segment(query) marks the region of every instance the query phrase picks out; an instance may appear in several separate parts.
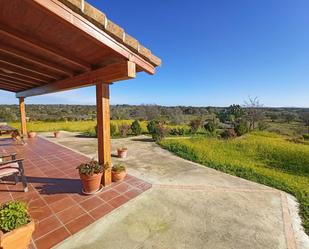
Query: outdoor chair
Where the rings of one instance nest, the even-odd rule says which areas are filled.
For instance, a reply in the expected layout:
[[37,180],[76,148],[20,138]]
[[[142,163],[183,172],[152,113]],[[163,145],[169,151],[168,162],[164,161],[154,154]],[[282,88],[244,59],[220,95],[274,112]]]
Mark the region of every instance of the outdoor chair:
[[14,176],[15,182],[16,185],[19,181],[20,178],[23,184],[24,192],[28,191],[27,181],[24,173],[23,160],[24,159],[16,159],[16,154],[10,154],[12,155],[7,155],[1,156],[0,154],[0,181],[1,183],[1,178],[9,176]]

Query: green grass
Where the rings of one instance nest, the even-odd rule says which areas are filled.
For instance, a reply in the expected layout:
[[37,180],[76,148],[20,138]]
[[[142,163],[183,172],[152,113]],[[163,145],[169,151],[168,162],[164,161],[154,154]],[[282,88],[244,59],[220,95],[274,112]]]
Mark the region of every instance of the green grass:
[[166,139],[160,143],[162,147],[167,149],[179,156],[189,160],[194,161],[227,173],[270,186],[290,193],[296,197],[300,204],[300,213],[306,233],[309,234],[309,146],[304,144],[298,144],[288,141],[286,137],[272,133],[266,132],[255,132],[233,140],[221,140],[216,138]]
[[[92,131],[94,132],[96,124],[96,121],[64,121],[50,122],[37,121],[33,122],[27,122],[27,127],[28,131],[43,132],[57,131],[61,130],[73,132],[83,132],[87,133],[87,132],[91,133]],[[113,120],[110,122],[118,126],[119,125],[124,123],[127,124],[132,125],[130,124],[134,121],[132,120]],[[147,122],[143,121],[145,122],[140,122],[142,129],[143,133],[147,131]],[[16,128],[20,128],[20,124],[21,123],[17,122],[16,123],[12,123],[8,124]]]

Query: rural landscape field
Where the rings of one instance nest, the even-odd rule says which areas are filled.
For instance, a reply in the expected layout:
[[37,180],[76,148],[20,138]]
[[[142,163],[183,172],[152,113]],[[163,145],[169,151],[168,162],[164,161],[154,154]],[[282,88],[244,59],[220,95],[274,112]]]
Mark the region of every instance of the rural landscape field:
[[[286,109],[254,107],[242,107],[238,104],[225,108],[164,107],[158,106],[112,106],[111,137],[118,138],[143,134],[154,138],[162,147],[185,159],[193,161],[218,170],[285,191],[295,196],[300,204],[300,212],[305,230],[309,234],[309,137],[308,129],[309,109]],[[94,107],[70,106],[57,106],[57,112],[60,111],[61,115],[53,114],[54,106],[33,106],[28,107],[29,118],[28,129],[35,132],[60,131],[78,132],[85,136],[96,137],[95,127],[97,122],[93,119],[95,112]],[[0,110],[6,120],[13,119],[10,125],[18,128],[20,124],[14,120],[10,115],[14,117],[15,106],[2,106]],[[76,107],[80,116],[73,114]],[[133,121],[138,124],[137,128],[132,126]],[[16,111],[15,116],[19,116]]]

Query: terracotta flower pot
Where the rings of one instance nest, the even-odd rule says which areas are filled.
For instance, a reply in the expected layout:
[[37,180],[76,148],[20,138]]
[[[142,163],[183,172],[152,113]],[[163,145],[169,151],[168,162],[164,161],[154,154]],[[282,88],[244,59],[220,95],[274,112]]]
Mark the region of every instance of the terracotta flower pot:
[[31,222],[12,231],[4,234],[0,231],[0,248],[5,249],[23,249],[28,248],[29,244],[30,245],[32,234],[35,229],[35,225],[34,221],[31,221]]
[[36,137],[36,132],[29,132],[28,134],[28,138],[32,138]]
[[90,175],[80,174],[81,181],[82,183],[83,193],[88,194],[93,194],[97,192],[100,189],[101,185],[101,181],[103,173],[99,173],[99,174]]
[[117,151],[119,159],[120,158],[126,158],[127,156],[127,149],[118,149]]
[[119,171],[121,172],[112,171],[112,181],[115,182],[121,181],[126,177],[127,173],[126,171]]
[[55,138],[59,138],[60,137],[60,133],[61,132],[58,131],[54,132],[54,136]]

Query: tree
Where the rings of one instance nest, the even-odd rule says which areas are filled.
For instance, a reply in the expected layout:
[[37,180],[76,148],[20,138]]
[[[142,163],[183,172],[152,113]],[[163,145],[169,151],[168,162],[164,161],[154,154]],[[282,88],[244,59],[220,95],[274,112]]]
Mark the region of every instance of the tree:
[[136,121],[132,122],[131,127],[132,133],[136,135],[140,135],[142,131],[141,126],[138,120],[134,120]]
[[307,128],[307,132],[309,135],[309,111],[305,111],[301,113],[300,112],[300,117],[304,124]]
[[255,129],[258,122],[263,120],[264,118],[264,116],[262,108],[263,105],[260,102],[258,98],[258,97],[253,98],[249,97],[248,101],[245,101],[245,106],[247,110],[247,112],[246,117],[249,122],[250,126],[249,125],[250,130],[254,130]]
[[233,122],[237,121],[242,118],[245,114],[246,113],[244,109],[239,105],[234,104],[225,109],[220,112],[219,113],[219,117],[220,121],[224,123],[229,122]]
[[289,112],[284,112],[286,113],[282,113],[282,115],[281,115],[284,121],[288,123],[292,122],[293,121],[297,118],[297,115],[293,113]]

